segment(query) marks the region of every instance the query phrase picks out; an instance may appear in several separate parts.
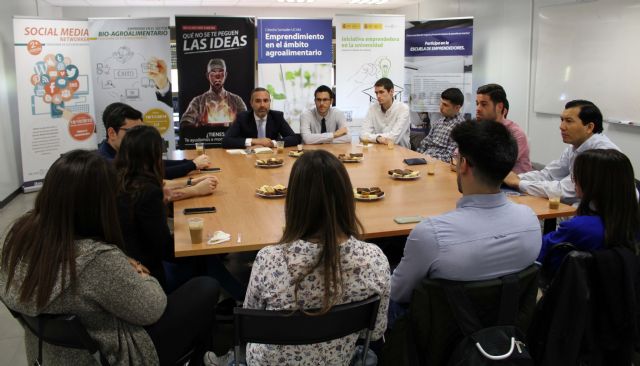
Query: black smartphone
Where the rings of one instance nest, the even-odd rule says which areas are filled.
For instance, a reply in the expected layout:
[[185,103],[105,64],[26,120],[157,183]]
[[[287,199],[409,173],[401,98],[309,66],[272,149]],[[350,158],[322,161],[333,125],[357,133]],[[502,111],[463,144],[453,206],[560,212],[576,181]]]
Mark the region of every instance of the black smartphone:
[[409,158],[403,160],[405,164],[410,165],[418,165],[427,164],[427,161],[423,158]]
[[203,207],[189,208],[185,208],[182,212],[186,215],[192,214],[207,213],[214,213],[216,212],[216,208],[212,206],[210,207]]
[[200,170],[203,172],[217,172],[221,171],[221,168],[217,167],[209,167],[211,168],[206,168]]

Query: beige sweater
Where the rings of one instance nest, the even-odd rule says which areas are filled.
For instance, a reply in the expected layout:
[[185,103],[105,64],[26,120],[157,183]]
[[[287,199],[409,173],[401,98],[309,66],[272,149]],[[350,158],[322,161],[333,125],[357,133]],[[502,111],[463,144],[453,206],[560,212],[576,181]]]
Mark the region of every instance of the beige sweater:
[[[16,285],[6,292],[6,270],[0,270],[0,297],[10,308],[32,316],[41,313],[60,314],[67,313],[77,315],[90,334],[97,342],[102,353],[106,355],[111,365],[158,365],[158,360],[154,345],[143,327],[157,321],[163,313],[166,306],[166,296],[155,278],[149,276],[143,277],[136,272],[128,262],[126,257],[117,247],[92,240],[81,240],[76,242],[77,253],[76,262],[78,279],[76,292],[66,288],[61,288],[59,276],[50,301],[40,313],[36,310],[34,304],[26,304],[18,302],[18,291]],[[52,346],[45,343],[43,347],[44,365],[96,365],[95,361],[86,350],[76,350]],[[28,362],[32,365],[37,353],[37,338],[29,331],[25,329],[25,342]],[[24,277],[24,266],[16,271],[14,279],[19,283]]]

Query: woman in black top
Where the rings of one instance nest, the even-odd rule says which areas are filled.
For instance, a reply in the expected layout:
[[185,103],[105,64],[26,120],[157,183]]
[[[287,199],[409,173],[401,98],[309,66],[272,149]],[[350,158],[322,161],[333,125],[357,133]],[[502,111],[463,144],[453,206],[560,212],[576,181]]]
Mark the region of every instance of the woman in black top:
[[[152,275],[156,277],[167,292],[189,278],[198,274],[200,268],[204,269],[208,275],[217,279],[225,290],[237,300],[243,300],[245,289],[226,269],[219,256],[174,258],[174,240],[167,223],[167,209],[164,202],[163,187],[162,138],[157,130],[150,126],[137,126],[128,130],[122,141],[115,162],[118,184],[118,209],[125,245],[126,252],[132,257],[138,260],[149,269]],[[166,268],[171,268],[171,276],[167,276]],[[166,281],[170,278],[176,281]]]

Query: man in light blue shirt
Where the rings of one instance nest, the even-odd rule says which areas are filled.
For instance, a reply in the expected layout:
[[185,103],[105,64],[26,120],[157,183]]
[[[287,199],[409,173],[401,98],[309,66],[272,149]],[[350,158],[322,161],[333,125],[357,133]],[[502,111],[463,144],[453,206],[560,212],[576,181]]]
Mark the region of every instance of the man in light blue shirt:
[[611,149],[620,150],[608,137],[603,134],[603,117],[601,112],[595,104],[586,100],[573,100],[565,104],[565,109],[561,115],[560,132],[564,143],[569,144],[565,149],[559,159],[551,162],[543,169],[539,171],[532,171],[518,175],[513,172],[506,177],[504,182],[509,186],[530,195],[542,197],[561,197],[563,202],[573,204],[580,200],[576,196],[574,181],[572,181],[573,163],[576,156],[583,151],[594,149]]
[[501,182],[514,166],[518,153],[517,143],[505,126],[494,121],[467,121],[459,124],[452,130],[452,138],[458,144],[457,169],[458,189],[463,195],[454,210],[438,216],[425,219],[414,228],[407,239],[403,258],[393,273],[391,281],[391,301],[390,320],[403,311],[405,305],[409,304],[414,289],[424,277],[464,281],[486,280],[520,271],[534,262],[541,248],[541,232],[537,217],[529,207],[511,202],[500,190]]
[[332,90],[327,85],[321,85],[315,90],[314,94],[315,108],[307,110],[301,114],[301,125],[300,129],[302,139],[305,144],[346,143],[351,143],[351,137],[348,132],[346,119],[344,113],[338,109],[333,107],[334,95]]

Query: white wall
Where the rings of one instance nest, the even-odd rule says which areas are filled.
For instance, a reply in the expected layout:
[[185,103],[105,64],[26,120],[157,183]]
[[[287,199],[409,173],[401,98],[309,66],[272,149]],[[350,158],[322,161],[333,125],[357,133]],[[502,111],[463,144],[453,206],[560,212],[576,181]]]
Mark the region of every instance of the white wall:
[[0,201],[3,201],[20,187],[22,183],[22,174],[18,117],[15,65],[13,39],[13,15],[36,16],[51,18],[56,18],[62,15],[60,8],[54,7],[37,0],[1,0],[0,5],[0,71],[2,75],[0,81]]
[[[577,0],[535,0],[533,11],[532,54],[531,62],[532,76],[530,88],[531,102],[529,112],[529,122],[528,135],[531,146],[531,156],[532,160],[546,163],[557,158],[566,146],[562,142],[559,131],[559,112],[555,115],[536,113],[533,108],[533,98],[536,88],[544,88],[544,85],[535,85],[536,56],[538,52],[545,52],[537,49],[537,32],[538,26],[537,15],[540,7],[545,6],[581,2]],[[640,144],[640,128],[636,127],[617,125],[612,125],[604,123],[604,132],[629,158],[633,165],[636,178],[640,178]],[[620,98],[625,98],[625,91],[621,90]],[[617,0],[598,0],[605,2],[614,2]],[[599,100],[592,100],[597,106]],[[637,102],[629,99],[629,103]]]

